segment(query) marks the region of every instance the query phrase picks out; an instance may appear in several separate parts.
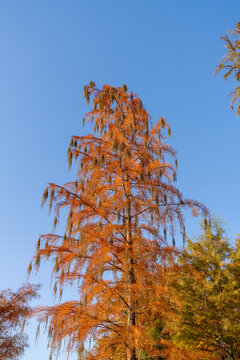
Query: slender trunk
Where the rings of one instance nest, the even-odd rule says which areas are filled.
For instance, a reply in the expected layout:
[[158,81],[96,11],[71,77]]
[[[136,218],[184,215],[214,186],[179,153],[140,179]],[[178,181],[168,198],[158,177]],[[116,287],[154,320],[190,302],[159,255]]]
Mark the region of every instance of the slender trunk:
[[[133,243],[132,239],[131,218],[131,204],[129,199],[129,202],[127,212],[127,235],[126,233],[127,243],[128,248],[127,251],[128,275],[128,306],[129,304],[127,323],[128,327],[132,329],[135,325],[136,321],[135,304],[135,297],[134,292],[132,288],[132,285],[136,282],[135,277],[134,270],[134,266]],[[136,360],[136,355],[135,340],[133,336],[133,333],[130,333],[130,339],[129,346],[127,354],[127,360]]]

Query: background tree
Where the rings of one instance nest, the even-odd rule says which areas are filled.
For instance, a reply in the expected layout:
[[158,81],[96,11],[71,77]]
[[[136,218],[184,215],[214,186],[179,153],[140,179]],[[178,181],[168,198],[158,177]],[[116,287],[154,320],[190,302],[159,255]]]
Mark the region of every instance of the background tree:
[[175,285],[181,297],[182,304],[179,308],[179,316],[180,322],[178,322],[175,340],[178,344],[189,350],[206,352],[202,359],[207,359],[211,357],[219,359],[240,359],[240,319],[239,315],[240,309],[239,285],[236,281],[240,274],[237,262],[231,259],[238,259],[239,250],[232,248],[228,240],[224,234],[224,230],[218,222],[210,224],[203,224],[203,232],[199,239],[195,242],[189,240],[187,248],[179,258],[181,265],[176,274],[176,281]]
[[27,346],[27,337],[23,334],[23,330],[24,324],[26,318],[30,313],[31,309],[28,302],[37,296],[37,291],[38,287],[34,286],[29,285],[23,285],[16,293],[9,289],[0,292],[0,356],[1,360],[5,360],[14,359],[23,354],[24,351]]
[[240,241],[239,237],[235,240],[235,245],[232,250],[229,265],[228,263],[229,278],[227,290],[228,316],[227,326],[231,329],[230,337],[234,343],[233,348],[236,353],[240,358]]
[[[217,68],[215,73],[223,69],[225,72],[224,77],[226,81],[229,76],[233,74],[234,78],[239,82],[240,78],[240,41],[239,37],[240,33],[240,22],[238,22],[235,28],[232,32],[232,34],[235,38],[234,42],[229,37],[228,33],[220,39],[224,40],[227,51],[226,55],[222,59],[220,63]],[[231,106],[233,110],[234,103],[236,103],[236,109],[237,115],[240,115],[240,86],[236,86],[235,90],[231,93],[232,97]]]
[[[190,208],[195,216],[200,211],[206,216],[207,210],[196,201],[184,199],[181,193],[173,184],[176,179],[175,152],[169,145],[165,144],[165,129],[170,135],[170,127],[162,117],[153,127],[149,115],[136,95],[128,93],[125,84],[122,88],[106,85],[99,91],[93,82],[83,88],[87,102],[92,98],[93,110],[86,114],[86,120],[94,124],[94,135],[72,137],[68,151],[69,166],[74,158],[78,163],[78,172],[75,180],[62,186],[49,184],[43,194],[43,204],[49,196],[49,207],[55,206],[56,216],[54,220],[54,227],[58,224],[60,211],[67,209],[68,213],[65,232],[62,236],[54,233],[41,236],[37,244],[37,251],[35,257],[35,267],[39,267],[40,259],[52,257],[54,263],[53,274],[55,279],[54,292],[61,291],[63,286],[77,281],[79,285],[79,299],[61,303],[55,306],[40,308],[37,313],[41,322],[48,321],[51,351],[57,350],[64,339],[68,353],[78,344],[80,357],[88,359],[123,359],[134,360],[144,352],[152,356],[166,356],[171,351],[175,351],[165,339],[164,348],[155,346],[158,340],[153,338],[147,329],[158,319],[163,319],[169,316],[171,307],[166,281],[164,265],[172,257],[172,249],[168,247],[166,238],[169,233],[174,246],[176,226],[184,233],[183,209]],[[83,344],[89,342],[91,337],[94,343],[88,352]]]

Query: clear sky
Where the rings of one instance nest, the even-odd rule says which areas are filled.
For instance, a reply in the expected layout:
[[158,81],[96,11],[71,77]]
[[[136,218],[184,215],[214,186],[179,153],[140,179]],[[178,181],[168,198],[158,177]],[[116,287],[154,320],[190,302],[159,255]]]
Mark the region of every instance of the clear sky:
[[[48,217],[48,210],[40,208],[41,195],[47,182],[55,182],[61,184],[74,177],[74,173],[67,173],[66,154],[71,135],[83,135],[82,118],[87,109],[84,103],[82,89],[84,84],[93,79],[99,87],[106,83],[119,87],[124,83],[141,97],[154,122],[161,116],[170,122],[172,130],[171,144],[177,149],[179,167],[178,184],[185,196],[194,198],[205,203],[212,213],[224,218],[229,235],[233,239],[240,230],[240,142],[240,120],[230,108],[229,92],[233,89],[234,82],[225,83],[221,75],[213,76],[214,70],[224,53],[224,45],[219,38],[239,20],[240,10],[239,0],[228,2],[221,0],[94,0],[88,1],[78,0],[0,0],[0,145],[1,165],[0,188],[1,193],[0,214],[1,247],[0,258],[0,289],[19,287],[26,277],[27,266],[34,252],[35,244],[39,235],[51,231],[52,219]],[[47,360],[46,336],[41,336],[38,346],[34,344],[35,322],[28,329],[30,337],[30,349],[24,354],[23,360]],[[30,277],[32,282],[44,284],[38,304],[50,304],[53,298],[49,287],[50,266],[43,265],[38,276]],[[197,228],[196,221],[187,220],[187,232],[190,236]],[[91,132],[90,128],[86,127],[83,132]]]

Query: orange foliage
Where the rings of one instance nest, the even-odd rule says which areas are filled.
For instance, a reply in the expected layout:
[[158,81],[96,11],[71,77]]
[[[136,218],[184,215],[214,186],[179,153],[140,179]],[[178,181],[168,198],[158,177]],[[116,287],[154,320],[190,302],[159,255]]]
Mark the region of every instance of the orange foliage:
[[[171,314],[171,295],[167,285],[166,268],[174,255],[174,250],[167,245],[167,232],[171,235],[175,245],[174,235],[177,225],[184,234],[183,209],[191,209],[193,213],[200,210],[205,216],[207,212],[204,206],[195,201],[183,198],[182,193],[173,185],[176,178],[176,168],[171,159],[175,159],[175,150],[165,143],[165,130],[171,131],[168,124],[162,117],[153,127],[149,115],[143,106],[141,101],[133,92],[128,93],[125,84],[121,89],[106,85],[100,90],[99,91],[93,82],[83,88],[87,102],[92,99],[94,109],[86,115],[86,121],[94,123],[95,135],[81,136],[73,136],[68,151],[69,166],[74,158],[79,164],[76,181],[63,185],[49,184],[43,195],[43,204],[49,196],[50,210],[53,204],[56,214],[54,226],[58,223],[61,209],[69,209],[65,235],[47,234],[40,237],[35,258],[35,266],[39,266],[40,259],[50,257],[54,260],[53,273],[56,281],[54,291],[66,284],[79,283],[79,299],[59,304],[55,306],[39,308],[37,312],[40,322],[48,321],[52,352],[56,350],[63,339],[69,352],[78,344],[80,357],[87,359],[123,359],[134,360],[138,357],[162,355],[174,359],[169,354],[178,352],[168,340],[167,329],[163,330],[165,340],[161,340],[162,346],[150,336],[149,328],[158,319],[166,320]],[[93,342],[88,351],[83,346],[91,337]]]
[[22,332],[24,324],[25,319],[30,313],[31,309],[28,302],[36,296],[38,287],[29,285],[24,285],[16,292],[14,292],[9,289],[4,291],[0,292],[0,359],[3,360],[15,359],[17,357],[22,354],[27,345],[26,338]]

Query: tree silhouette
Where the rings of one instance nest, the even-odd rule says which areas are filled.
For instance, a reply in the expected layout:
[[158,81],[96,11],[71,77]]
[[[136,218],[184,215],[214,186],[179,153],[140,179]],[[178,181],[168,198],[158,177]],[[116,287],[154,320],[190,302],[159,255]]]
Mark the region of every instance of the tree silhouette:
[[[170,136],[170,127],[162,117],[153,127],[149,115],[143,106],[141,100],[133,92],[128,93],[125,84],[122,88],[105,85],[101,90],[97,89],[93,81],[83,88],[87,103],[92,99],[93,110],[86,114],[86,120],[94,124],[94,135],[72,137],[68,151],[69,166],[74,158],[78,164],[76,180],[61,186],[52,183],[48,185],[43,195],[43,204],[49,197],[49,207],[55,209],[54,228],[58,224],[61,210],[68,209],[65,233],[61,235],[52,233],[40,236],[33,264],[38,268],[41,259],[50,257],[54,260],[53,275],[55,279],[54,292],[61,291],[64,284],[79,283],[79,299],[60,303],[54,306],[39,308],[37,312],[40,322],[48,321],[50,342],[52,352],[60,347],[63,339],[68,353],[78,345],[80,359],[123,359],[134,360],[144,353],[153,356],[164,356],[172,349],[166,340],[162,340],[166,346],[156,346],[156,341],[147,329],[158,319],[166,317],[171,306],[168,291],[166,287],[166,273],[164,265],[171,261],[172,249],[167,243],[167,233],[171,236],[174,245],[177,226],[184,235],[184,209],[191,209],[194,216],[201,210],[204,216],[208,213],[203,205],[191,199],[183,199],[182,193],[173,185],[176,178],[175,150],[165,143],[165,130]],[[88,351],[84,345],[92,338],[93,342]]]

